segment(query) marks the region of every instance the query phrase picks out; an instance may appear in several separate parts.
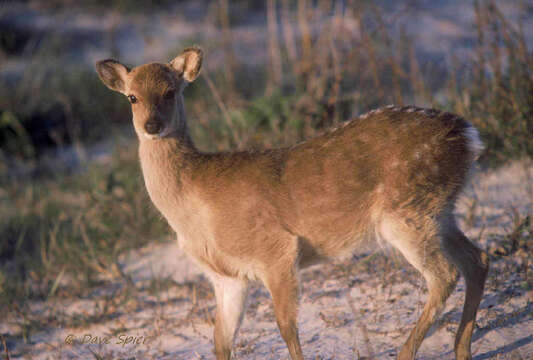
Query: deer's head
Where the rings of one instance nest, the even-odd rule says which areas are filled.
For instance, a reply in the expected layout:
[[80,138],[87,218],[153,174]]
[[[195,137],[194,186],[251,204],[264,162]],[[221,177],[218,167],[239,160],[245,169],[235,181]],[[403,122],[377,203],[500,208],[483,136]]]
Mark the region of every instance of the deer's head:
[[186,85],[198,77],[202,62],[202,52],[200,48],[192,47],[186,49],[168,64],[158,63],[150,63],[130,69],[116,60],[109,59],[96,62],[96,69],[101,80],[109,89],[125,94],[131,103],[135,131],[141,139],[156,139],[169,136],[180,132],[186,127],[185,122],[184,107],[182,93]]

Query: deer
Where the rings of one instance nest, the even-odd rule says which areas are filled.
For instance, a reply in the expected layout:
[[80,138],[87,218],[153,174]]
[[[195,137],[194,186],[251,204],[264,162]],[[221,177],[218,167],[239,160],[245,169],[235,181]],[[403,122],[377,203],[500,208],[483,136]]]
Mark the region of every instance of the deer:
[[264,150],[234,151],[208,153],[197,150],[190,135],[185,114],[183,92],[185,87],[199,77],[203,59],[202,49],[193,45],[168,63],[150,63],[131,68],[113,59],[98,61],[96,67],[99,78],[109,89],[123,94],[130,100],[134,127],[139,143],[139,157],[145,185],[150,199],[177,235],[180,247],[203,271],[213,285],[216,302],[214,333],[214,351],[217,360],[230,359],[234,340],[243,318],[249,283],[262,282],[271,295],[277,325],[292,360],[304,359],[298,333],[299,269],[350,254],[367,244],[384,243],[397,250],[424,277],[428,290],[427,300],[420,316],[396,357],[401,360],[414,359],[425,336],[442,311],[460,276],[464,276],[466,287],[463,312],[456,334],[454,348],[456,359],[471,359],[471,339],[489,268],[489,255],[468,239],[459,228],[453,213],[456,200],[470,176],[473,165],[484,149],[478,131],[463,118],[448,112],[411,106],[389,106],[378,108],[346,122],[334,129],[291,146]]

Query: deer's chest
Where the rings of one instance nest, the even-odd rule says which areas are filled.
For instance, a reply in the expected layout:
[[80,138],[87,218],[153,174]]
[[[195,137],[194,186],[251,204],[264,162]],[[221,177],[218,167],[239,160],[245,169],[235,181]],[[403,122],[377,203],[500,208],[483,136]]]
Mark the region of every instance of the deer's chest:
[[215,265],[221,261],[216,256],[214,237],[210,220],[211,218],[209,206],[191,189],[176,180],[169,179],[162,181],[161,177],[145,176],[145,184],[150,197],[153,203],[176,233],[180,247],[202,267],[219,272],[218,265]]

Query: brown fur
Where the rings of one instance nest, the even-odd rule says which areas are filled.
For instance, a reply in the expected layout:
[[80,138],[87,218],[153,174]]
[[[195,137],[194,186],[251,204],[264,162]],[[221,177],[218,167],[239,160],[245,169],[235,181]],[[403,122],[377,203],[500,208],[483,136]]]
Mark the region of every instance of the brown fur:
[[[455,286],[458,270],[465,276],[467,287],[465,307],[456,340],[456,358],[470,359],[470,340],[488,266],[487,256],[469,241],[456,226],[452,212],[455,200],[465,182],[472,163],[477,154],[476,131],[461,118],[449,113],[411,107],[385,107],[361,116],[328,133],[291,147],[258,152],[202,153],[195,148],[187,130],[181,92],[186,84],[197,77],[203,56],[198,48],[189,48],[169,64],[149,64],[130,70],[115,61],[98,62],[97,68],[102,81],[114,90],[135,96],[137,100],[133,105],[134,125],[140,140],[139,152],[145,183],[151,199],[177,233],[183,249],[202,266],[214,284],[217,301],[217,318],[215,328],[215,350],[218,359],[229,359],[233,340],[242,316],[248,280],[262,280],[272,294],[278,326],[293,359],[303,359],[298,337],[297,320],[298,269],[320,261],[348,254],[376,237],[395,246],[426,279],[430,295],[423,313],[399,355],[399,359],[411,359]],[[146,134],[145,125],[154,120],[163,126],[158,135]],[[168,99],[169,90],[177,90],[174,98]]]

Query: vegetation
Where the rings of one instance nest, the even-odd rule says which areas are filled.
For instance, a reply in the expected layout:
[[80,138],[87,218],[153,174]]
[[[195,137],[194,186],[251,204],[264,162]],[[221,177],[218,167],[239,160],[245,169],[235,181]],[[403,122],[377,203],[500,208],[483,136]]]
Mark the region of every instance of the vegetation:
[[[482,161],[492,164],[500,164],[512,158],[533,157],[533,75],[533,53],[527,48],[525,35],[521,25],[511,26],[495,5],[490,4],[486,6],[476,5],[477,40],[475,55],[471,63],[456,66],[449,83],[449,94],[445,106],[469,119],[481,131],[486,148]],[[463,79],[458,81],[460,73],[464,73]],[[460,66],[464,67],[464,71],[458,70]]]
[[30,63],[20,78],[15,79],[3,78],[0,82],[0,159],[11,163],[15,160],[34,160],[44,148],[51,147],[61,147],[72,144],[88,144],[104,138],[110,131],[128,123],[128,105],[119,94],[110,94],[105,92],[98,78],[85,68],[69,65],[52,59],[52,54],[46,52]]
[[17,186],[7,186],[1,195],[1,209],[0,232],[3,237],[0,247],[0,257],[2,264],[0,271],[0,300],[3,306],[22,299],[46,298],[54,295],[59,284],[67,283],[73,295],[104,279],[122,275],[117,256],[125,251],[146,243],[148,239],[158,240],[168,234],[166,227],[152,207],[143,186],[135,150],[129,146],[115,154],[111,163],[105,166],[91,165],[87,170],[72,176],[59,175],[40,182],[27,181]]

